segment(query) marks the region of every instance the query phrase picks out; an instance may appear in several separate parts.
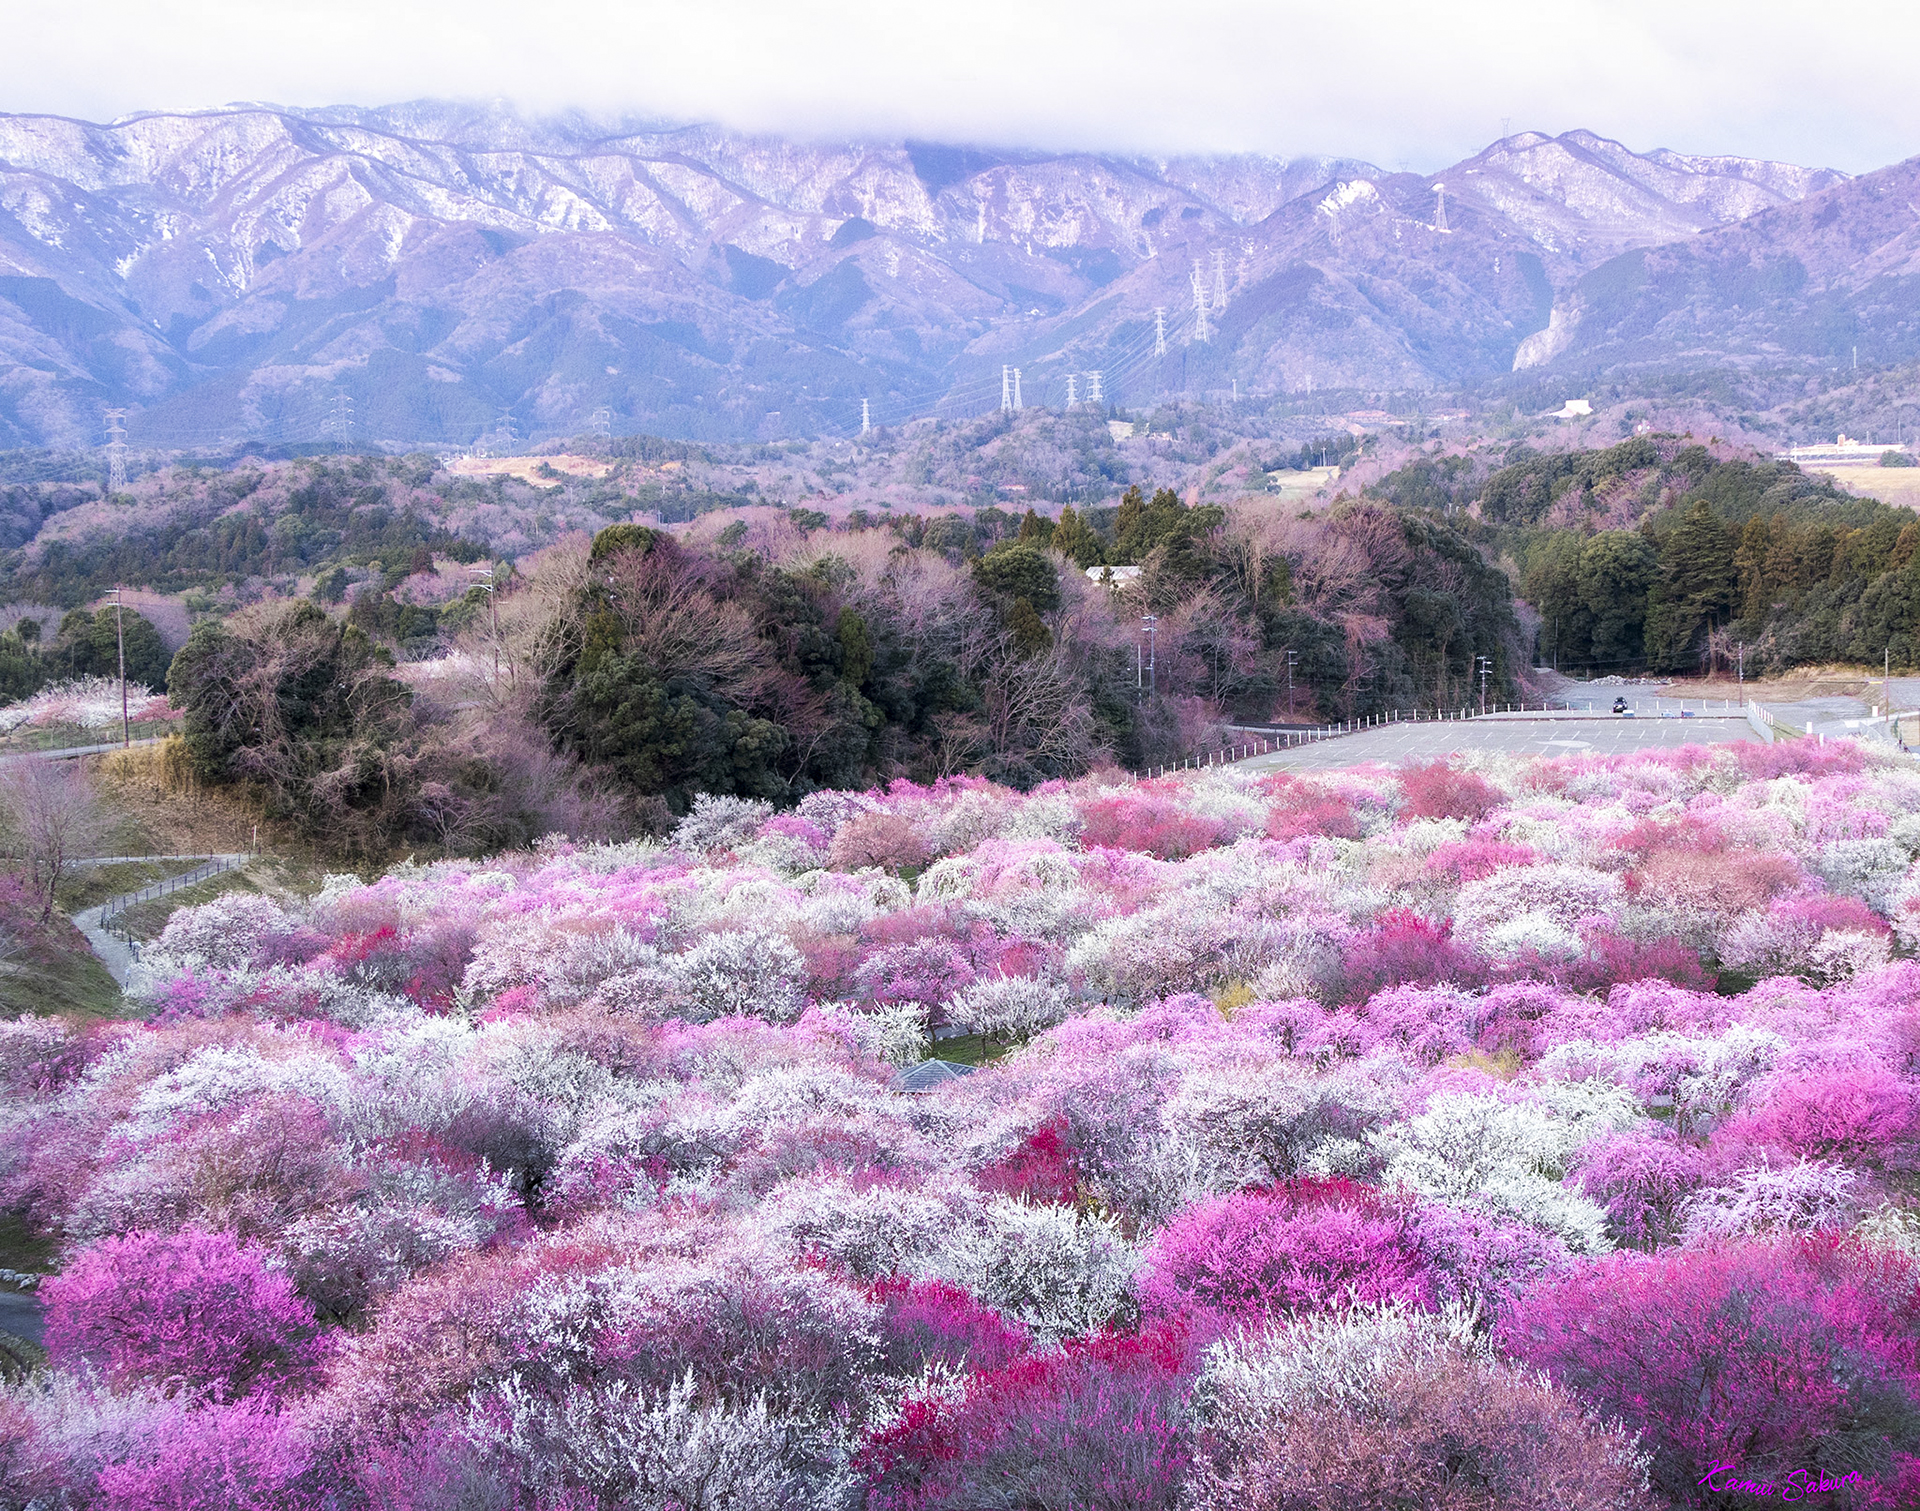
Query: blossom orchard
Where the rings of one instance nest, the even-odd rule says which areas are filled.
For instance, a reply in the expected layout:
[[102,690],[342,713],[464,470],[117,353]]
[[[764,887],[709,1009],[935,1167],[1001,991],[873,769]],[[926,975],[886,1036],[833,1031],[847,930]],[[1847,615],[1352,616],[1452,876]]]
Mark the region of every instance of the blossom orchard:
[[[0,734],[10,734],[23,729],[73,727],[91,731],[107,730],[121,724],[123,716],[122,687],[117,678],[84,676],[49,685],[28,698],[0,707]],[[175,716],[166,696],[135,684],[127,685],[124,713],[132,723],[164,720]]]
[[[1831,1483],[1831,1505],[1920,1504],[1920,863],[1920,774],[1849,745],[1779,744],[1304,777],[1233,769],[1140,782],[1099,775],[1019,793],[971,779],[812,795],[787,811],[705,797],[665,844],[578,845],[332,879],[303,907],[239,896],[177,913],[129,983],[150,1015],[84,1030],[32,1016],[0,1026],[5,1201],[61,1253],[45,1292],[49,1368],[0,1396],[0,1501],[54,1507],[970,1507],[988,1504],[1218,1508],[1727,1505],[1715,1465],[1744,1483]],[[928,1093],[897,1090],[900,1071],[954,1041],[986,1063]]]

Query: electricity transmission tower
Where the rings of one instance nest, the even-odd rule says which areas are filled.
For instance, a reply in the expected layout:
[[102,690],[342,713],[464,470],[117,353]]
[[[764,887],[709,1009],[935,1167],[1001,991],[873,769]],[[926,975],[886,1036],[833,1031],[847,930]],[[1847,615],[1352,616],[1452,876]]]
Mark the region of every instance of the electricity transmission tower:
[[1016,366],[1012,371],[1012,408],[1016,411],[1023,410],[1023,405],[1021,385],[1021,370]]
[[1192,282],[1195,306],[1195,328],[1193,338],[1195,343],[1208,343],[1210,339],[1210,331],[1206,293],[1198,264],[1192,270]]
[[865,436],[871,432],[870,409],[869,399],[862,398],[862,413],[860,435]]
[[602,405],[594,410],[589,418],[589,423],[593,433],[602,438],[610,437],[612,414],[609,406]]
[[1167,353],[1165,319],[1165,307],[1156,307],[1154,311],[1155,319],[1155,357],[1164,357]]
[[1446,191],[1443,184],[1436,183],[1431,191],[1437,195],[1435,229],[1441,232],[1448,232],[1449,228],[1446,215],[1445,198]]
[[1224,263],[1224,252],[1218,248],[1212,252],[1214,277],[1214,306],[1217,311],[1223,311],[1227,302]]
[[1077,375],[1069,373],[1066,378],[1067,386],[1067,402],[1066,406],[1070,411],[1078,404],[1077,385]]
[[342,450],[348,449],[350,441],[353,421],[351,396],[343,390],[336,390],[327,413],[322,422],[323,433],[332,438]]
[[124,491],[127,483],[126,464],[127,443],[125,438],[124,419],[128,412],[126,409],[110,409],[105,411],[108,433],[106,449],[109,471],[108,490],[110,494]]
[[1000,407],[1002,411],[1012,411],[1015,407],[1013,392],[1012,367],[1003,363],[1002,380],[1002,391]]
[[1089,382],[1089,403],[1097,405],[1103,402],[1102,381],[1102,372],[1098,370],[1092,370],[1087,375]]
[[517,434],[513,418],[510,411],[503,411],[500,416],[491,435],[483,439],[489,450],[499,455],[506,455],[511,453],[517,441]]

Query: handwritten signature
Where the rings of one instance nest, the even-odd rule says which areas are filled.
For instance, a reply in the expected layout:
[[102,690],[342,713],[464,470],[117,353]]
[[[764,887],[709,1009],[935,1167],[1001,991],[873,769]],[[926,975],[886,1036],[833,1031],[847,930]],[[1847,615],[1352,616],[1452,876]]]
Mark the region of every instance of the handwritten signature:
[[1835,1477],[1818,1471],[1796,1470],[1778,1479],[1740,1478],[1737,1464],[1729,1462],[1716,1465],[1696,1483],[1712,1491],[1747,1494],[1762,1498],[1776,1497],[1786,1502],[1797,1502],[1809,1496],[1861,1485],[1864,1479],[1858,1469]]

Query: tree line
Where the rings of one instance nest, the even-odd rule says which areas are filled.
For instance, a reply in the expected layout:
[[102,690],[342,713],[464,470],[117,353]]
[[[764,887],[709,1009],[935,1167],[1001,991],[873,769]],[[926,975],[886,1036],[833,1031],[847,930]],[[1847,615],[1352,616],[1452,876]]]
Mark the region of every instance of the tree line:
[[1920,515],[1853,495],[1787,461],[1721,457],[1706,446],[1672,436],[1642,436],[1609,448],[1537,454],[1517,447],[1495,468],[1469,457],[1425,458],[1377,483],[1372,492],[1401,506],[1450,511],[1488,554],[1507,561],[1521,593],[1540,616],[1534,655],[1567,671],[1603,673],[1620,671],[1691,672],[1743,666],[1759,672],[1830,660],[1920,666]]

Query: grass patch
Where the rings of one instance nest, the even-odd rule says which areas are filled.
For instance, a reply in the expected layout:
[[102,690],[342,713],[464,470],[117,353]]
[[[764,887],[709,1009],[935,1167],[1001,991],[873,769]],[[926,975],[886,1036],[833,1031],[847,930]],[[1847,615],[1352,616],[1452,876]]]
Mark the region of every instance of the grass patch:
[[982,1035],[975,1034],[942,1039],[934,1045],[929,1058],[976,1066],[987,1064],[1009,1052],[1009,1047]]
[[0,1215],[0,1268],[29,1273],[49,1273],[55,1268],[56,1246],[51,1237],[39,1232],[17,1215]]
[[117,984],[74,926],[64,917],[57,917],[46,929],[36,929],[24,950],[0,964],[0,1015],[11,1017],[25,1013],[81,1019],[120,1018],[127,1015],[127,1007]]
[[124,862],[107,865],[77,867],[64,878],[57,894],[58,906],[70,915],[174,875],[182,874],[203,862],[194,860],[148,862]]

